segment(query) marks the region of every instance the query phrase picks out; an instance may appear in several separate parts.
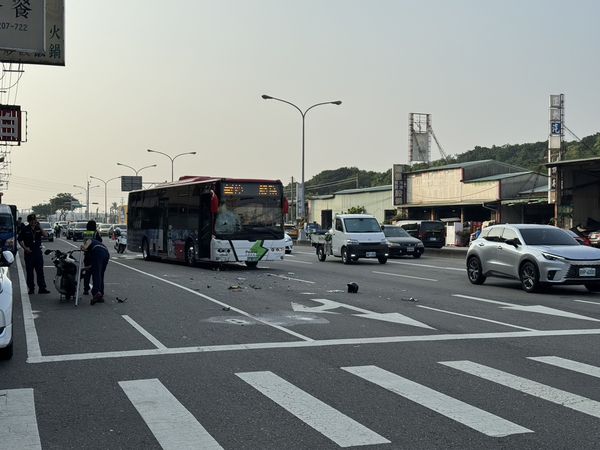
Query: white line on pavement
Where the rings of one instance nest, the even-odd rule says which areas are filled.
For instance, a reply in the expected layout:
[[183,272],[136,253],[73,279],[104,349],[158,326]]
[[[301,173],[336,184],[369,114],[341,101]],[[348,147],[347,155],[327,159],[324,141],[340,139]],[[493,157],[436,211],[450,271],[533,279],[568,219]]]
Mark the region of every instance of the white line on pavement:
[[427,278],[414,276],[404,275],[399,274],[391,273],[376,271],[372,271],[372,273],[385,275],[398,277],[416,279],[427,281],[437,282],[439,280],[435,279]]
[[595,401],[579,395],[575,394],[524,378],[483,365],[469,361],[464,360],[462,361],[453,361],[439,362],[442,364],[484,379],[533,396],[595,417],[600,418],[600,402]]
[[119,384],[152,432],[163,449],[171,450],[178,450],[184,448],[190,449],[194,448],[201,449],[223,449],[218,443],[194,417],[170,392],[158,379],[149,379],[145,380],[120,381]]
[[554,356],[547,356],[545,357],[528,357],[528,359],[544,363],[569,370],[592,376],[600,378],[600,368],[595,366],[566,359]]
[[285,280],[289,280],[301,282],[309,284],[315,284],[315,282],[313,281],[304,280],[290,277],[289,276],[281,275],[270,273],[266,274],[269,276],[271,276],[281,278]]
[[576,302],[591,304],[593,304],[599,306],[600,306],[600,302],[587,301],[583,300],[573,300]]
[[130,317],[127,315],[122,315],[123,319],[124,319],[129,323],[139,332],[158,348],[161,349],[166,349],[167,347],[163,345],[160,341],[153,336],[142,327]]
[[501,305],[504,306],[514,306],[514,305],[510,303],[493,300],[477,297],[459,294],[452,294],[453,297],[457,297],[462,298],[475,300],[488,303]]
[[281,326],[269,322],[256,317],[238,308],[232,306],[201,293],[176,283],[132,267],[117,261],[113,261],[113,263],[152,278],[159,280],[167,284],[174,286],[187,292],[200,297],[224,307],[230,308],[230,310],[256,321],[277,329],[286,333],[307,341],[312,341],[312,339]]
[[283,408],[332,441],[342,447],[384,444],[390,441],[337,410],[271,372],[266,371],[248,372],[236,373],[236,375]]
[[574,329],[567,330],[516,331],[506,332],[460,334],[449,334],[406,336],[391,336],[371,338],[358,338],[303,341],[270,342],[256,343],[185,347],[161,349],[154,349],[72,354],[41,356],[37,358],[31,358],[27,362],[38,363],[89,360],[112,358],[168,355],[213,352],[239,351],[320,347],[371,345],[399,343],[474,340],[501,339],[512,339],[569,336],[577,336],[600,335],[600,329]]
[[405,265],[426,268],[439,269],[443,270],[456,271],[465,272],[466,270],[465,268],[447,267],[431,265],[419,263],[412,263],[396,261],[390,261],[388,258],[388,263],[400,265]]
[[37,358],[41,356],[41,350],[34,319],[30,301],[27,292],[28,290],[23,270],[20,260],[17,254],[16,260],[18,272],[19,288],[21,295],[21,301],[23,312],[24,327],[26,339],[28,360],[31,358]]
[[300,264],[305,264],[312,265],[315,263],[309,262],[298,260],[293,260],[285,259],[282,261],[286,262]]
[[484,318],[475,316],[462,314],[455,312],[434,308],[421,305],[416,305],[420,308],[423,308],[444,313],[473,319],[502,325],[514,328],[530,331],[536,331],[535,329],[514,325],[502,322]]
[[0,448],[5,449],[23,449],[34,450],[42,448],[37,424],[35,408],[33,389],[13,389],[9,390],[0,390]]
[[502,437],[515,434],[529,433],[533,431],[516,424],[500,417],[417,383],[375,366],[357,366],[353,367],[342,367],[342,369],[410,400],[484,434],[493,437]]

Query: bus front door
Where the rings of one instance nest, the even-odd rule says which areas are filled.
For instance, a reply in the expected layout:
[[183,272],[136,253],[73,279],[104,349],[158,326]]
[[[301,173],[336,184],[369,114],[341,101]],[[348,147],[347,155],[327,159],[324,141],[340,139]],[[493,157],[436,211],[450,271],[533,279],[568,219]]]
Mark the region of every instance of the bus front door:
[[160,253],[168,253],[168,234],[169,229],[168,212],[168,199],[166,198],[159,199],[160,221],[158,231],[159,229],[159,234],[157,238],[158,242],[161,247],[156,250]]

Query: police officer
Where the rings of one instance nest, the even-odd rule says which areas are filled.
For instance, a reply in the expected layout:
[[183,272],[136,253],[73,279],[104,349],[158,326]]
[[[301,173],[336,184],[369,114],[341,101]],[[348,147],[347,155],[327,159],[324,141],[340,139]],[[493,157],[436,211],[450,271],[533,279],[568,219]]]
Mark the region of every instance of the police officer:
[[28,288],[28,294],[35,294],[34,270],[36,274],[39,294],[45,294],[51,292],[47,290],[43,269],[43,256],[41,246],[41,242],[42,236],[47,237],[48,235],[46,231],[42,230],[36,218],[35,214],[31,214],[27,216],[28,224],[22,226],[19,234],[18,241],[24,252],[24,257],[26,269],[26,280]]

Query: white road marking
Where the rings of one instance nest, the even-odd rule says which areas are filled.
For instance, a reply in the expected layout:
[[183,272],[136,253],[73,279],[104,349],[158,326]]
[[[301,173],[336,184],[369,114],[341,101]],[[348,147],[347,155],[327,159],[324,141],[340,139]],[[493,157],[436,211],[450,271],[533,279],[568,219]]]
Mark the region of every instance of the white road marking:
[[594,305],[600,306],[600,302],[596,302],[581,300],[573,300],[576,302],[591,304],[595,304]]
[[298,260],[285,260],[284,258],[284,262],[288,262],[292,263],[301,264],[313,265],[314,264],[313,262],[309,262]]
[[342,447],[383,444],[391,442],[349,417],[271,372],[266,371],[248,372],[236,373],[236,375],[280,406],[335,443]]
[[372,271],[372,273],[384,275],[393,276],[398,277],[415,279],[427,281],[437,282],[439,280],[435,279],[427,278],[414,276],[404,275],[399,274],[391,273],[376,271]]
[[370,338],[358,338],[302,341],[270,342],[206,346],[197,346],[161,349],[153,349],[107,352],[72,354],[43,356],[28,359],[29,363],[39,363],[90,360],[113,358],[153,356],[230,351],[244,351],[274,349],[308,348],[386,344],[395,343],[430,342],[473,340],[512,339],[565,336],[579,336],[600,335],[600,329],[572,329],[574,330],[524,331],[464,334],[446,334],[411,336],[390,336]]
[[411,263],[395,261],[392,261],[388,259],[388,263],[400,265],[404,265],[426,268],[439,269],[444,270],[455,271],[466,272],[466,268],[446,267],[431,265],[419,263]]
[[171,281],[129,266],[125,264],[115,261],[113,263],[139,273],[158,280],[176,287],[194,295],[198,296],[223,307],[231,308],[230,310],[250,318],[258,322],[262,323],[299,338],[308,341],[312,341],[312,339],[303,335],[278,325],[270,323],[254,316],[238,308],[232,306],[201,293]]
[[464,360],[466,361],[453,361],[439,362],[442,364],[487,380],[533,396],[595,417],[600,418],[600,402],[575,394],[505,372],[487,366]]
[[417,305],[418,307],[448,314],[474,319],[497,324],[514,328],[531,331],[536,331],[535,329],[524,327],[519,326],[489,319],[484,318],[470,315],[462,314],[455,312],[434,308],[421,305]]
[[516,434],[529,433],[533,431],[476,407],[385,370],[375,366],[357,366],[353,367],[342,367],[342,369],[414,402],[447,417],[488,436],[497,437],[502,437]]
[[124,319],[129,323],[139,332],[158,348],[161,349],[166,349],[167,347],[163,345],[160,341],[153,336],[142,327],[130,317],[127,315],[122,315],[123,319]]
[[528,359],[544,363],[569,370],[592,376],[600,379],[600,367],[593,366],[588,364],[578,362],[554,356],[547,356],[543,357],[528,357]]
[[330,313],[332,309],[343,308],[348,309],[359,312],[362,314],[354,314],[354,316],[364,318],[384,321],[402,324],[435,330],[435,328],[406,316],[399,313],[380,313],[371,311],[358,307],[326,299],[310,299],[313,301],[321,303],[321,306],[310,307],[292,302],[292,309],[297,312],[326,313]]
[[21,300],[27,349],[28,360],[31,358],[37,358],[41,357],[41,351],[33,314],[30,301],[27,292],[28,290],[22,266],[18,256],[15,258],[18,271],[19,287],[21,295]]
[[464,295],[458,294],[454,294],[451,296],[469,299],[501,305],[501,309],[506,309],[529,312],[575,319],[600,322],[600,319],[597,319],[561,310],[540,305],[532,305],[528,306],[516,305],[510,303],[497,301]]
[[33,450],[42,448],[37,424],[33,389],[12,389],[10,390],[0,390],[0,448],[5,449],[28,449]]
[[301,282],[311,284],[315,284],[315,282],[313,281],[304,280],[283,275],[273,274],[274,273],[269,273],[266,275],[271,276],[281,278],[285,280],[289,280]]
[[218,443],[194,417],[168,390],[158,379],[148,379],[145,380],[120,381],[119,384],[127,396],[148,426],[162,448],[167,450],[192,449],[223,449]]

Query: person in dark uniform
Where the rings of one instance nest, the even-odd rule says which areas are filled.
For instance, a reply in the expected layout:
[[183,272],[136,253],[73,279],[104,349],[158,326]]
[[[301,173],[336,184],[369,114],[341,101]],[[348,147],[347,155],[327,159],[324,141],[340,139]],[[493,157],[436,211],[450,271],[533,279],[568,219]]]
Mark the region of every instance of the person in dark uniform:
[[[84,252],[84,264],[85,270],[83,276],[84,291],[83,292],[84,295],[89,295],[89,291],[91,276],[92,275],[91,268],[91,254],[88,252]],[[93,239],[102,242],[102,238],[97,229],[97,223],[93,220],[89,220],[86,225],[86,231],[84,231],[83,236],[84,242],[89,239]]]
[[39,295],[51,292],[47,290],[43,269],[43,256],[41,246],[41,242],[42,236],[47,237],[48,235],[46,231],[42,230],[36,218],[35,214],[31,214],[27,216],[28,224],[22,226],[19,234],[18,241],[24,252],[24,257],[26,269],[26,281],[28,288],[28,294],[35,294],[34,270],[36,274]]
[[104,275],[110,258],[108,249],[103,243],[95,239],[87,239],[81,248],[85,251],[90,263],[90,270],[93,284],[91,292],[92,294],[91,305],[104,302]]

